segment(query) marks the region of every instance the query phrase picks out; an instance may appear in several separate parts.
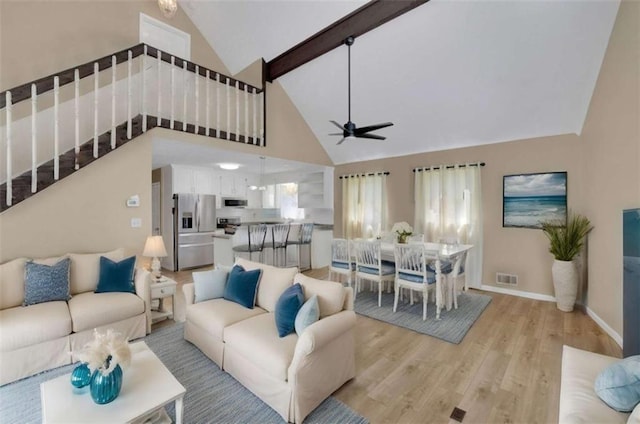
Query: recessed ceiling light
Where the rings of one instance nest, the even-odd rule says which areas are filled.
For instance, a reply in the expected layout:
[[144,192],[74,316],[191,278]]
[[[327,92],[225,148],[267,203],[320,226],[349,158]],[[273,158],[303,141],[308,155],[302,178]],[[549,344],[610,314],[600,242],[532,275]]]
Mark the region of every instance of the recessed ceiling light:
[[233,163],[220,163],[219,166],[221,169],[228,170],[235,170],[239,168],[240,166],[239,164]]

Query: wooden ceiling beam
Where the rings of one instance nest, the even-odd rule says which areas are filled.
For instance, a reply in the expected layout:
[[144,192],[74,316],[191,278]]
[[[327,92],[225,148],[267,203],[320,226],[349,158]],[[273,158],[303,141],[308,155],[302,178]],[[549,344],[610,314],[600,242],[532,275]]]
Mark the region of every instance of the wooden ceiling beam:
[[430,0],[373,0],[346,16],[328,26],[270,61],[266,63],[266,80],[270,82],[306,63],[326,53],[343,44],[346,38],[350,36],[357,37],[425,3]]

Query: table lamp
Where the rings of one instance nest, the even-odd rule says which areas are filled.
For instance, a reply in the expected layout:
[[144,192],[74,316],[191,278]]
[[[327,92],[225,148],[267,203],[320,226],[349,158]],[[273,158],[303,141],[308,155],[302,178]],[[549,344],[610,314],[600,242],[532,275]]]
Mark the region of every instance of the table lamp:
[[167,252],[164,244],[162,236],[149,236],[146,241],[145,246],[143,252],[143,256],[148,257],[152,257],[151,268],[151,272],[153,277],[157,280],[161,279],[160,267],[161,269],[159,257],[167,257]]

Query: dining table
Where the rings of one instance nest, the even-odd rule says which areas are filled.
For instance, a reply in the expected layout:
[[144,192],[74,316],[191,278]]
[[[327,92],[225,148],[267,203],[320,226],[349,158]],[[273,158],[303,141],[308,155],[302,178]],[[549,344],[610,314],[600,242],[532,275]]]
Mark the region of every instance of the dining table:
[[[452,303],[452,296],[456,296],[452,290],[448,290],[447,293],[451,292],[451,296],[443,296],[442,279],[447,277],[441,271],[443,261],[449,261],[453,263],[457,257],[473,248],[472,244],[454,244],[431,242],[423,242],[426,251],[431,252],[436,259],[436,319],[440,320],[440,313],[443,307],[450,311]],[[395,262],[395,258],[394,249],[395,243],[385,241],[381,241],[380,246],[380,256],[383,261]],[[465,281],[465,291],[467,286]],[[411,242],[414,243],[421,243],[419,242]]]

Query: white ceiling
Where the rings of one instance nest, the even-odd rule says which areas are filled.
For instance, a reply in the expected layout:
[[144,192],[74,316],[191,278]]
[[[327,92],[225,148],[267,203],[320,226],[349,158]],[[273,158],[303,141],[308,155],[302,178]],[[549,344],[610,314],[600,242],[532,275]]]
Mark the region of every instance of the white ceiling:
[[[387,141],[349,140],[337,147],[338,137],[327,135],[337,130],[329,121],[347,122],[347,47],[340,47],[281,77],[279,81],[335,164],[544,136],[581,132],[619,4],[619,0],[546,0],[472,1],[433,0],[356,39],[352,52],[352,119],[359,127],[392,120],[395,125],[375,132],[387,137]],[[260,57],[268,61],[329,24],[361,6],[365,1],[242,1],[180,0],[181,5],[232,73],[237,73]]]

